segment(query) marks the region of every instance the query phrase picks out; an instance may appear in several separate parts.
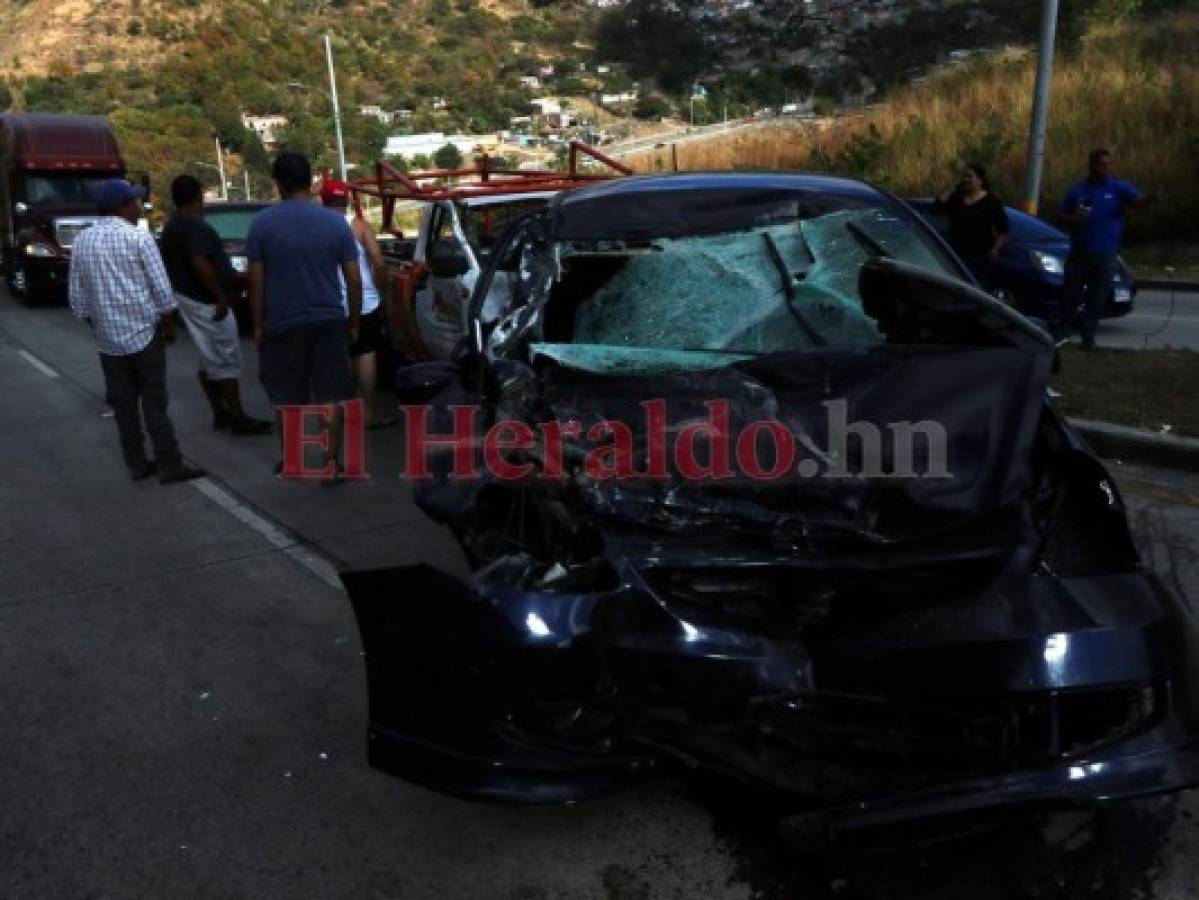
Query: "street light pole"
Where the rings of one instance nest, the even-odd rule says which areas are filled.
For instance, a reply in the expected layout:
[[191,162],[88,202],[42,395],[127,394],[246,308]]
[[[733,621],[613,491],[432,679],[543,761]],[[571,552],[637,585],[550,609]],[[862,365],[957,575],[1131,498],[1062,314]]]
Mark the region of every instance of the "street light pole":
[[250,180],[248,170],[243,163],[243,172],[244,180],[245,198],[247,202],[251,200]]
[[214,139],[216,150],[217,166],[221,184],[221,195],[223,200],[228,201],[228,196],[227,185],[222,150],[220,143],[219,137]]
[[348,181],[339,102],[336,84],[330,36],[326,33],[324,37],[330,87],[330,95],[334,116],[339,162],[340,177],[342,181]]
[[1051,90],[1059,0],[1043,0],[1037,71],[1028,148],[1028,155],[1024,187],[1023,206],[1026,212],[1036,215],[1039,203],[1044,163],[1048,115]]

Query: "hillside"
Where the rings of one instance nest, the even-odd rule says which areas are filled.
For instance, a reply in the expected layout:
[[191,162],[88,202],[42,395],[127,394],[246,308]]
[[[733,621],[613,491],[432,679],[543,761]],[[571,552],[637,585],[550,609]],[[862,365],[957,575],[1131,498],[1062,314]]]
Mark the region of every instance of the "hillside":
[[[1098,146],[1113,150],[1118,173],[1148,190],[1162,189],[1162,200],[1156,207],[1134,215],[1129,226],[1133,238],[1164,239],[1196,234],[1195,208],[1199,208],[1199,43],[1199,4],[1182,11],[1092,27],[1073,50],[1059,55],[1054,78],[1042,210],[1051,213],[1067,187],[1084,174],[1087,151]],[[862,177],[907,196],[925,196],[950,188],[963,162],[978,161],[988,168],[996,193],[1014,204],[1019,198],[1025,166],[1026,143],[1036,57],[1025,49],[996,53],[941,71],[926,82],[897,91],[881,106],[825,130],[793,126],[677,147],[680,169],[753,168],[828,171]],[[669,149],[633,160],[638,169],[649,171],[670,167]]]
[[350,158],[371,162],[378,156],[387,129],[355,112],[362,103],[414,110],[412,128],[489,130],[505,125],[513,110],[525,111],[530,96],[518,79],[541,65],[573,66],[587,54],[592,10],[583,0],[562,0],[548,4],[517,0],[270,0],[0,0],[0,74],[18,109],[109,114],[133,167],[150,171],[156,181],[211,156],[214,131],[225,146],[245,158],[260,190],[266,190],[266,156],[256,138],[241,126],[240,113],[287,115],[293,125],[283,136],[288,146],[307,152],[321,163],[331,163],[329,102],[320,91],[327,84],[321,35],[332,34]]

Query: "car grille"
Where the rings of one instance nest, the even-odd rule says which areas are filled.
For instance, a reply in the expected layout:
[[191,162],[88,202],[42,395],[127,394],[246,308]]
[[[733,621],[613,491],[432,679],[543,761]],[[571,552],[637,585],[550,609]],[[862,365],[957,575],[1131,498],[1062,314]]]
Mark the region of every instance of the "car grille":
[[895,773],[970,776],[990,775],[1081,759],[1106,745],[1126,739],[1159,723],[1168,708],[1168,685],[1159,681],[1087,689],[1018,693],[994,697],[971,696],[945,703],[815,692],[764,712],[774,734],[785,739],[804,757]]
[[57,218],[54,223],[56,240],[61,247],[70,248],[79,234],[87,228],[92,226],[99,220],[95,217]]

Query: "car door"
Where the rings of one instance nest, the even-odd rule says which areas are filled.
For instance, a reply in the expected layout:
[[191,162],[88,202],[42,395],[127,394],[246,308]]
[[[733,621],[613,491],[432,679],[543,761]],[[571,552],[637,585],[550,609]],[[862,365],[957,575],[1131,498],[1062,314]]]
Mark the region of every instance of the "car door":
[[478,277],[479,267],[476,255],[465,237],[456,207],[452,202],[442,201],[431,205],[422,224],[422,232],[415,254],[416,260],[424,265],[424,275],[416,282],[413,303],[415,323],[419,338],[428,358],[447,359],[466,331],[466,318],[471,289]]

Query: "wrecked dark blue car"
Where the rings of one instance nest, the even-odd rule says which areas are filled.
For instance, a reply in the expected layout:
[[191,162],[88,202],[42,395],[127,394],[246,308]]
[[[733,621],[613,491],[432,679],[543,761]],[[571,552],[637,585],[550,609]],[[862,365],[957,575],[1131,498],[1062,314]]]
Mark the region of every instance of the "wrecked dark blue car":
[[[436,391],[427,430],[449,435],[459,408],[477,408],[479,477],[450,477],[463,455],[430,455],[438,476],[417,485],[418,504],[456,534],[473,568],[468,578],[424,566],[345,573],[366,654],[370,699],[370,761],[381,769],[461,797],[554,804],[584,799],[678,767],[712,774],[819,813],[835,829],[1004,807],[1081,804],[1174,791],[1199,782],[1192,614],[1140,565],[1115,483],[1045,399],[1053,345],[1038,327],[971,285],[946,245],[901,202],[862,183],[796,175],[717,174],[625,178],[565,194],[510,229],[478,281],[470,310],[471,337],[452,363],[411,367],[408,386]],[[503,442],[481,435],[503,422]],[[574,423],[554,437],[544,423]]]

